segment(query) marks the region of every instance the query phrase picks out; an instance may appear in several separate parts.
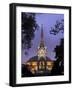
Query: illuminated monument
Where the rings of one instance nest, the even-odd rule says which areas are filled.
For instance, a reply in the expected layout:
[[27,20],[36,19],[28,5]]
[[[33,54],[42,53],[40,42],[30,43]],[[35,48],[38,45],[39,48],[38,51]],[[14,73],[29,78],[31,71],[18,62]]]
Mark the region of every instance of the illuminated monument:
[[53,60],[51,60],[51,59],[47,57],[47,47],[45,46],[44,39],[43,26],[41,28],[41,33],[40,37],[41,35],[40,39],[41,37],[40,43],[37,50],[37,56],[35,56],[31,58],[25,63],[24,63],[33,74],[37,74],[50,73],[52,69],[54,64]]
[[38,54],[37,52],[38,56],[38,59],[42,58],[46,59],[46,55],[47,51],[46,49],[47,49],[45,46],[44,41],[43,28],[43,27],[42,25],[41,32],[41,39],[40,44],[38,48]]

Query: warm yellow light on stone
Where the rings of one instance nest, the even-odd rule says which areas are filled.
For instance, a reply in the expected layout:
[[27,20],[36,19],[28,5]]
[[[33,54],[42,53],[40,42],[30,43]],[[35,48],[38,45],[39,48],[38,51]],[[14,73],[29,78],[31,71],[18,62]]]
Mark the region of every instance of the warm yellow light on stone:
[[27,62],[27,65],[30,65],[30,62]]
[[32,62],[33,67],[34,66],[37,65],[37,62]]
[[49,61],[48,60],[47,65],[53,65],[53,62]]
[[47,68],[50,72],[52,70],[52,66],[47,66]]

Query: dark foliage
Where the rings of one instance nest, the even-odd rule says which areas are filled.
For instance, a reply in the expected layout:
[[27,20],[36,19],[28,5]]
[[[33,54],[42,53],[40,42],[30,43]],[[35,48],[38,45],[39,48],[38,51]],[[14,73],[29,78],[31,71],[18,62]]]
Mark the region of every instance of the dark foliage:
[[55,50],[56,54],[56,56],[55,56],[57,60],[55,62],[52,73],[55,74],[53,73],[58,74],[63,74],[64,70],[64,39],[61,39],[61,42],[59,46],[56,46]]
[[34,37],[34,33],[36,29],[37,31],[38,27],[38,26],[35,19],[35,14],[33,13],[23,13],[22,11],[22,18],[21,16],[22,23],[21,27],[22,25],[22,48],[27,49],[31,48],[32,44],[32,41]]
[[29,66],[24,65],[23,64],[21,69],[22,71],[22,77],[26,77],[33,76],[33,74],[29,71],[27,67]]
[[58,46],[56,46],[55,50],[56,54],[55,58],[58,58],[56,59],[60,58],[62,61],[64,58],[64,39],[61,39],[60,45]]
[[60,21],[57,20],[55,25],[53,26],[55,27],[51,27],[50,34],[54,34],[55,35],[59,33],[61,31],[63,34],[64,30],[64,20],[63,19]]
[[[52,74],[56,74],[55,75],[59,74],[63,74],[64,70],[64,39],[61,39],[60,45],[58,46],[56,46],[55,50],[54,48],[54,52],[56,53],[55,59],[56,57],[56,60],[54,64],[53,71],[52,69]],[[63,19],[60,21],[56,21],[56,25],[55,23],[54,27],[51,27],[50,34],[56,35],[61,32],[63,33],[64,31],[64,20]]]

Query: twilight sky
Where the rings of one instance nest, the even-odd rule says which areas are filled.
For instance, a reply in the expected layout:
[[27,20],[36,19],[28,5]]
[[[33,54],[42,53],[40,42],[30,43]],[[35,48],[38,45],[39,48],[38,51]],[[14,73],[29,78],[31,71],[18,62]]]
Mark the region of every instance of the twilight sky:
[[37,49],[40,43],[40,41],[41,37],[40,39],[41,31],[41,26],[43,23],[43,27],[44,39],[45,45],[47,48],[47,55],[50,59],[55,60],[56,60],[55,57],[55,52],[53,51],[57,44],[58,46],[60,43],[60,39],[64,37],[63,33],[61,33],[61,32],[56,35],[49,34],[51,33],[49,32],[51,27],[53,27],[55,24],[57,20],[59,20],[64,19],[64,15],[62,14],[54,14],[44,13],[46,14],[42,13],[36,13],[36,21],[39,26],[40,26],[39,30],[36,30],[35,33],[35,37],[32,41],[33,44],[31,48],[29,49],[28,54],[29,55],[25,55],[24,50],[22,50],[22,56],[21,54],[22,58],[22,63],[26,62],[28,60],[32,57],[37,55]]

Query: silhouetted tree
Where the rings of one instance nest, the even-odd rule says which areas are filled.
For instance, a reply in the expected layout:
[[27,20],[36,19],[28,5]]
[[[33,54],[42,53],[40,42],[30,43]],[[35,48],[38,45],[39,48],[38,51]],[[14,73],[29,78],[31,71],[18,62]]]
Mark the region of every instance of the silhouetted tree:
[[56,54],[56,56],[54,57],[58,58],[56,59],[61,58],[62,61],[64,58],[64,39],[61,39],[60,45],[56,46],[55,50]]
[[53,67],[53,72],[56,74],[64,74],[61,72],[64,72],[64,39],[61,39],[60,45],[58,46],[56,46],[55,50],[56,54],[55,58],[57,59],[55,62],[54,69]]
[[21,67],[22,73],[22,77],[29,77],[34,75],[29,71],[31,70],[28,70],[28,66],[23,64],[22,65],[22,69]]
[[[64,39],[62,38],[60,42],[60,45],[56,46],[56,48],[54,50],[56,54],[55,59],[56,57],[56,59],[52,72],[52,74],[58,75],[56,74],[64,74],[62,73],[64,70]],[[63,34],[64,30],[64,20],[63,19],[60,21],[56,21],[56,25],[55,23],[54,27],[51,27],[50,34],[57,35],[59,33],[60,33],[61,30]]]
[[[33,37],[34,39],[34,33],[36,29],[37,31],[38,27],[38,26],[35,19],[35,14],[33,13],[26,13],[22,12],[22,16],[21,18],[22,24],[21,25],[22,29],[21,27],[22,31],[22,48],[27,49],[31,48]],[[26,52],[25,54],[27,54]]]
[[63,34],[64,30],[64,19],[63,19],[59,21],[57,20],[55,25],[53,26],[55,27],[51,27],[50,34],[56,35],[57,34],[61,31]]

